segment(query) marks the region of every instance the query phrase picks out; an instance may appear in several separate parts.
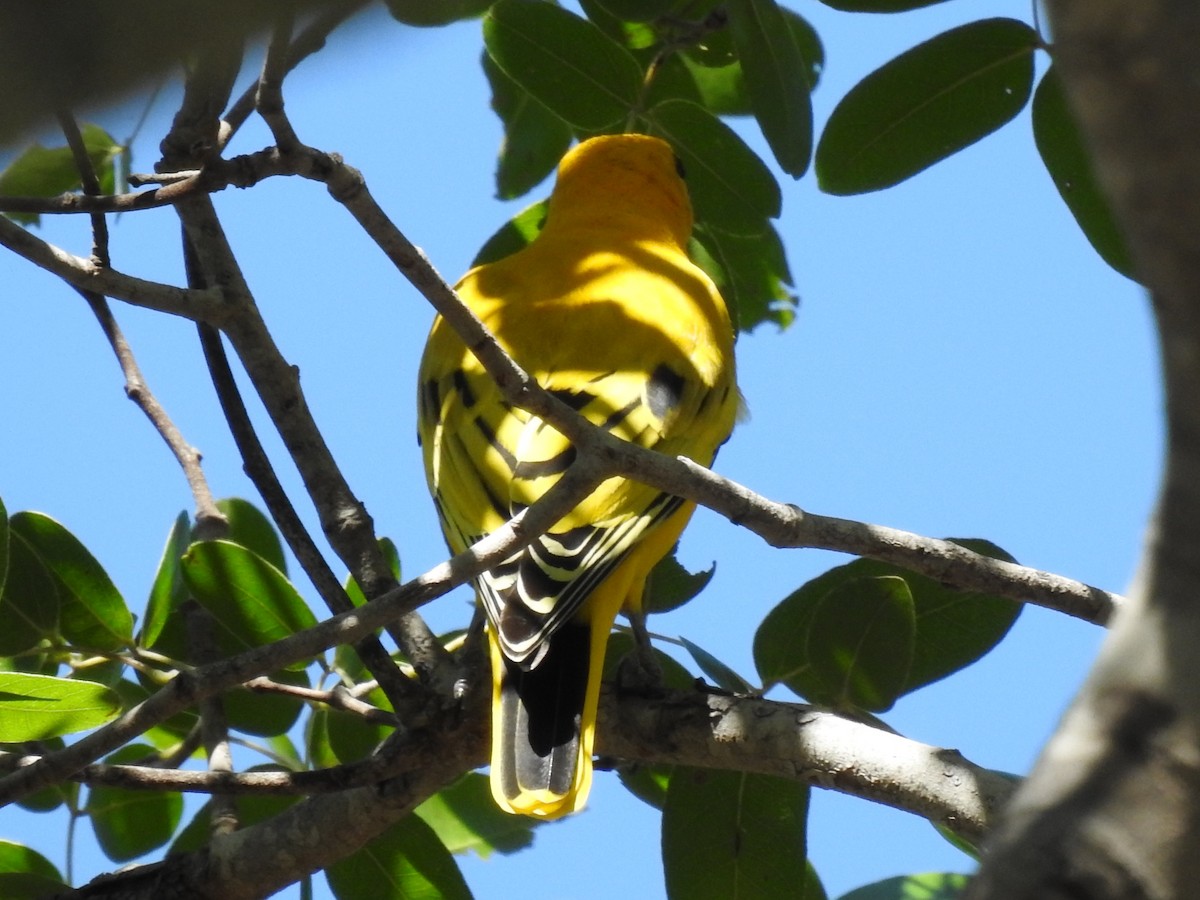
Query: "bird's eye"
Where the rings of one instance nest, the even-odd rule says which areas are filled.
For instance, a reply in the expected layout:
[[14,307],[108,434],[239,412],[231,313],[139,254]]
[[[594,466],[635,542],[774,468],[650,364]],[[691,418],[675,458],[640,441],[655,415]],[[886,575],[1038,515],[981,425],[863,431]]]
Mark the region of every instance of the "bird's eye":
[[686,180],[686,172],[684,164],[678,155],[674,155],[675,169],[680,178]]

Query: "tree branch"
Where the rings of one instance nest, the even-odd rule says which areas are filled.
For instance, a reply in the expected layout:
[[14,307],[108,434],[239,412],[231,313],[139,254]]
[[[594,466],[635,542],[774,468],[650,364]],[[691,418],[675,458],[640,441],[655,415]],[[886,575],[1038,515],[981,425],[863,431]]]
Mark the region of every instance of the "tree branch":
[[575,444],[578,456],[594,456],[606,473],[623,475],[708,507],[756,533],[775,547],[816,548],[846,552],[891,562],[963,590],[982,591],[1060,611],[1102,625],[1120,603],[1119,596],[1070,579],[983,556],[951,542],[927,538],[897,529],[806,513],[797,506],[771,501],[684,458],[673,459],[618,439],[587,420],[537,384],[506,353],[418,249],[400,231],[373,199],[360,173],[337,159],[324,178],[333,197],[343,204],[396,267],[447,320],[496,381],[509,402],[548,421]]
[[[769,774],[839,791],[929,818],[974,843],[984,836],[1016,784],[1011,779],[971,764],[956,751],[929,746],[803,705],[693,691],[673,691],[656,698],[635,697],[607,688],[602,696],[598,734],[602,753],[642,762],[703,767]],[[263,823],[214,841],[209,850],[166,860],[161,878],[186,883],[193,896],[212,898],[262,897],[357,850],[460,774],[486,762],[487,742],[485,709],[489,693],[485,686],[467,698],[463,709],[439,716],[426,728],[395,735],[373,758],[340,768],[344,786],[357,782],[369,766],[380,783],[316,796]],[[321,773],[250,773],[229,780],[224,787],[237,792],[284,792],[301,784],[320,791],[335,790],[334,769]],[[152,777],[131,767],[97,766],[86,771],[105,779]],[[187,773],[187,780],[173,775],[179,787],[198,789],[208,779],[204,773]],[[133,898],[164,895],[134,893]],[[152,889],[164,891],[162,879]]]
[[[195,197],[176,205],[209,284],[222,284],[232,312],[222,325],[300,473],[320,519],[322,529],[337,555],[353,574],[368,598],[394,588],[395,581],[379,548],[371,517],[345,480],[308,408],[296,368],[288,364],[278,349],[260,315],[207,197]],[[402,649],[424,678],[433,680],[436,667],[447,660],[438,642],[419,617],[397,621]]]
[[227,690],[253,678],[311,658],[332,647],[361,640],[367,634],[478,576],[531,543],[592,491],[598,482],[596,473],[584,467],[570,471],[545,495],[502,527],[463,552],[401,586],[371,600],[364,605],[281,640],[178,674],[161,690],[109,723],[61,750],[50,754],[0,779],[0,806],[66,778],[203,698]]
[[[285,541],[318,594],[332,613],[348,612],[353,604],[308,532],[282,486],[250,420],[226,357],[219,333],[210,327],[200,325],[199,335],[206,362],[222,411],[243,461],[244,471],[253,483]],[[402,709],[414,686],[399,670],[377,636],[372,633],[354,645],[363,663],[380,684],[395,710]]]
[[648,763],[673,764],[771,775],[804,782],[910,812],[945,826],[971,843],[979,844],[995,822],[1000,808],[1016,788],[1016,780],[970,763],[959,751],[938,748],[809,706],[748,697],[702,692],[671,692],[663,698],[618,697],[615,689],[606,687],[597,734],[600,753]]
[[229,187],[250,188],[271,177],[307,174],[314,166],[327,165],[325,154],[313,151],[284,156],[275,146],[229,159],[211,159],[201,169],[191,168],[149,176],[132,176],[131,184],[159,182],[162,186],[141,192],[130,192],[113,195],[92,195],[76,193],[67,193],[52,197],[0,196],[0,211],[60,215],[131,212],[171,206],[188,197],[221,192]]
[[193,320],[219,325],[226,314],[221,293],[216,290],[191,290],[144,280],[104,267],[69,253],[34,236],[23,228],[0,216],[0,245],[79,289],[118,299],[136,306]]
[[[291,40],[280,77],[283,73],[292,71],[306,58],[322,49],[330,34],[345,21],[369,5],[370,0],[340,0],[326,3],[320,13]],[[225,117],[225,133],[232,137],[256,108],[259,87],[257,83],[247,89],[230,108]]]
[[[195,502],[198,530],[202,535],[209,531],[211,523],[225,524],[225,518],[217,507],[201,466],[199,452],[189,444],[145,382],[135,356],[103,295],[76,287],[77,291],[89,305],[116,357],[125,379],[125,394],[138,406],[167,445],[182,469]],[[99,183],[81,134],[73,117],[65,112],[59,112],[59,121],[75,161],[85,195],[94,197],[99,191]],[[101,269],[109,269],[108,233],[105,215],[94,211],[91,215],[94,237],[91,263]]]

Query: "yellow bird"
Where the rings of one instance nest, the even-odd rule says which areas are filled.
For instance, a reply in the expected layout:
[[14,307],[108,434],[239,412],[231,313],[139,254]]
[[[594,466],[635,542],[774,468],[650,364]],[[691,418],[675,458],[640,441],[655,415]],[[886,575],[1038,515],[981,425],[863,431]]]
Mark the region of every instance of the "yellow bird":
[[[693,214],[679,163],[668,144],[654,137],[629,134],[591,138],[572,149],[561,161],[544,228],[524,250],[467,272],[456,291],[511,356],[541,385],[591,421],[633,444],[709,465],[732,429],[738,403],[731,322],[715,284],[686,255]],[[496,802],[507,811],[551,819],[581,809],[590,790],[595,726],[605,646],[619,610],[639,612],[646,579],[654,565],[672,549],[695,505],[623,477],[610,478],[537,541],[477,580],[477,594],[487,614],[493,676],[491,783]],[[455,332],[440,317],[434,322],[419,370],[419,431],[428,482],[451,550],[461,551],[543,495],[572,463],[575,450],[562,435],[536,416],[510,406]]]

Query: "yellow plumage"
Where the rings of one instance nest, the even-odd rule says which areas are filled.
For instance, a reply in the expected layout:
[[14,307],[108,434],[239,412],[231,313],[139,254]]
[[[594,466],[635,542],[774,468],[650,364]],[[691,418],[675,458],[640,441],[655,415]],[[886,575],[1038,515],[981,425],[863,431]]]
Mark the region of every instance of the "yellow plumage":
[[[545,226],[533,243],[505,259],[473,269],[457,285],[458,294],[527,373],[590,420],[632,443],[708,465],[732,429],[737,405],[732,330],[725,305],[713,283],[685,255],[693,220],[687,192],[669,145],[641,134],[597,137],[577,145],[561,162]],[[652,567],[669,552],[693,511],[693,505],[622,477],[607,480],[542,538],[477,581],[477,593],[487,613],[494,681],[491,783],[498,804],[511,812],[551,818],[581,809],[590,788],[595,724],[605,644],[619,610],[639,610],[645,581]],[[458,553],[544,494],[573,460],[571,444],[543,421],[505,403],[493,381],[440,316],[434,323],[419,371],[419,428],[428,480],[450,548]]]

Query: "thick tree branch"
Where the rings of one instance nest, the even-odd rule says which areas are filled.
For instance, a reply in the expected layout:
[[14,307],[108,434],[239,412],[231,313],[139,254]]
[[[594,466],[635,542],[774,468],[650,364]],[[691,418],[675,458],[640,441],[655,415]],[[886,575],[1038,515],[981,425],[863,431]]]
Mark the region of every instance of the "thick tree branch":
[[[770,775],[803,782],[892,806],[942,824],[973,844],[982,840],[1018,782],[973,764],[956,751],[938,748],[804,705],[696,691],[672,691],[657,697],[630,696],[606,687],[601,705],[599,739],[601,754],[645,764],[682,765]],[[136,790],[197,792],[202,793],[315,795],[375,784],[410,766],[407,757],[393,750],[358,762],[316,771],[228,773],[171,769],[140,765],[89,765],[72,776],[79,783],[111,785]],[[486,742],[472,745],[458,743],[457,724],[451,732],[425,735],[457,759],[462,772],[481,766],[486,760]],[[0,753],[0,769],[10,770],[40,759]],[[483,719],[484,709],[477,703],[475,710]]]
[[[674,764],[769,774],[835,790],[912,812],[944,825],[968,841],[979,842],[1015,786],[1011,779],[971,764],[956,751],[932,747],[807,706],[694,691],[675,691],[658,698],[633,697],[607,689],[602,697],[599,732],[601,753],[646,763]],[[262,897],[358,849],[463,772],[484,764],[487,750],[485,685],[458,711],[442,714],[425,728],[395,736],[369,761],[340,768],[346,789],[369,771],[380,783],[314,797],[272,819],[216,841],[204,852],[167,859],[152,890],[163,891],[178,879],[200,898]],[[333,769],[323,773],[250,773],[227,781],[228,790],[273,793],[304,785],[323,791],[334,789]],[[80,775],[115,781],[152,776],[129,767],[105,766],[88,769]],[[199,789],[206,773],[188,773],[188,780],[172,775],[179,787]],[[140,891],[134,897],[164,896]]]
[[955,750],[937,748],[805,705],[703,692],[672,692],[664,698],[619,697],[607,687],[597,734],[600,753],[648,763],[674,764],[764,774],[798,780],[911,812],[942,825],[972,843],[980,843],[994,823],[1000,808],[1016,788],[1015,780],[971,763]]

